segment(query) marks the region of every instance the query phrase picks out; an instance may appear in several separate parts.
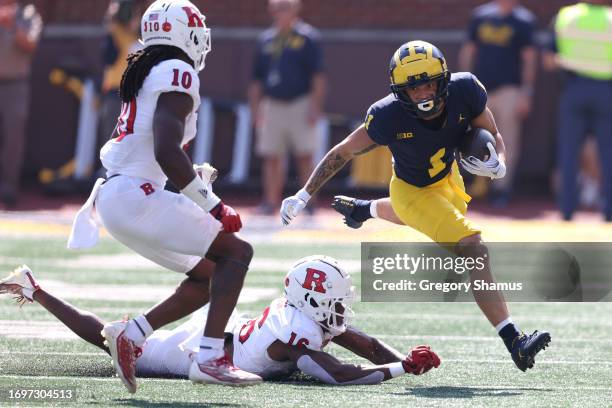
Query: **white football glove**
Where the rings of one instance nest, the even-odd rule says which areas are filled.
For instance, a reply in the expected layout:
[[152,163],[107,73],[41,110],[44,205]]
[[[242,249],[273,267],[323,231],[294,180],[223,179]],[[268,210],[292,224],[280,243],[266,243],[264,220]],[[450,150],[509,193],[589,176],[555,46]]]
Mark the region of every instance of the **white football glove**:
[[193,167],[195,173],[203,180],[205,184],[211,184],[217,179],[218,173],[217,169],[208,163],[206,162],[202,164],[194,164]]
[[283,225],[287,226],[299,213],[299,212],[305,208],[311,196],[306,190],[302,189],[293,196],[284,199],[281,206],[280,212],[281,218]]
[[497,153],[491,142],[488,142],[487,145],[490,155],[489,159],[483,162],[483,161],[473,156],[470,156],[465,159],[461,159],[460,162],[463,168],[470,173],[479,176],[489,177],[492,179],[496,179],[504,177],[506,173],[506,167],[504,162],[499,160]]

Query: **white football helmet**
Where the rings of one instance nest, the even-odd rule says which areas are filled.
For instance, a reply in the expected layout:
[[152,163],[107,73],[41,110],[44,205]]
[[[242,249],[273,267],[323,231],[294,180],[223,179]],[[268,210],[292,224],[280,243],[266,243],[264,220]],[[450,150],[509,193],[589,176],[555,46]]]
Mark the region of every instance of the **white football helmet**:
[[194,4],[187,0],[158,0],[151,4],[144,14],[141,21],[141,29],[142,43],[145,47],[153,45],[166,45],[178,47],[185,52],[194,63],[196,69],[203,70],[206,54],[211,51],[211,44],[210,29],[205,26],[205,17]]
[[285,281],[285,296],[290,304],[311,318],[333,336],[337,336],[345,331],[349,320],[355,315],[351,307],[355,297],[355,292],[350,275],[343,270],[336,259],[323,255],[314,255],[297,260],[286,276]]

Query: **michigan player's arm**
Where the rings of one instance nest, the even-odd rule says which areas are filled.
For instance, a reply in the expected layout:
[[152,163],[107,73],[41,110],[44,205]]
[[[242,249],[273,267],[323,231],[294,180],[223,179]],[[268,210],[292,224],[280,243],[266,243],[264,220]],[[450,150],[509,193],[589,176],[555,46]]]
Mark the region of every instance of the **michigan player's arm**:
[[492,113],[488,107],[485,107],[484,111],[479,115],[473,119],[470,124],[474,128],[483,128],[490,132],[494,136],[496,140],[496,144],[495,149],[498,155],[499,160],[505,162],[505,146],[501,135],[496,125],[494,117]]
[[[291,346],[277,340],[268,349],[268,355],[273,359],[279,361],[293,361],[299,370],[326,383],[334,385],[367,385],[376,384],[408,373],[420,375],[439,365],[439,358],[430,349],[412,349],[410,356],[402,356],[392,357],[393,362],[371,366],[366,366],[344,363],[326,352],[312,350],[305,347]],[[363,354],[367,354],[364,347]]]
[[341,142],[332,148],[319,163],[311,175],[304,188],[311,196],[317,192],[321,187],[339,171],[354,157],[368,152],[380,146],[371,139],[366,130],[365,125],[361,125]]

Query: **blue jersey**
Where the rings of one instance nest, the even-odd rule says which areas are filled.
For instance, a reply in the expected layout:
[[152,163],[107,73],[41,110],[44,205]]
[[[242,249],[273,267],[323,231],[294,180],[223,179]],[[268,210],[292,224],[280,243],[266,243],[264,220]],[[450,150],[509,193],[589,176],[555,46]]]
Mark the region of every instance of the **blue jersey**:
[[295,99],[309,93],[311,89],[313,76],[323,70],[323,56],[319,32],[311,26],[301,21],[296,23],[291,32],[285,36],[281,36],[277,29],[273,28],[265,31],[259,38],[253,68],[253,78],[263,84],[264,94],[273,98],[288,101]]
[[484,87],[472,73],[455,73],[451,76],[445,110],[446,117],[442,126],[437,129],[433,129],[421,120],[414,117],[403,107],[392,93],[373,104],[368,110],[365,121],[365,127],[371,139],[378,144],[388,146],[392,153],[395,173],[397,177],[414,186],[422,187],[437,182],[448,174],[455,159],[455,151],[461,143],[471,121],[482,113],[486,107],[487,95]]

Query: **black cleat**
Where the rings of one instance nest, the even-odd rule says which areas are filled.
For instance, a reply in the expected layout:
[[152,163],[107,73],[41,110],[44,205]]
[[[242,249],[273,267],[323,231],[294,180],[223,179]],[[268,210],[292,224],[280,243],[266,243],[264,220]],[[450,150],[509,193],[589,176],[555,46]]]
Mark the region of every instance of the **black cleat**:
[[515,338],[512,344],[511,352],[512,358],[518,368],[523,372],[533,367],[535,362],[534,358],[540,351],[545,349],[551,343],[551,335],[547,332],[539,332],[536,330],[533,334],[527,335],[523,333],[519,336]]
[[352,213],[356,206],[355,202],[355,198],[340,195],[335,197],[332,203],[332,207],[338,212],[344,216],[344,221],[347,226],[356,229],[360,228],[362,226],[363,222],[358,221],[352,217]]

